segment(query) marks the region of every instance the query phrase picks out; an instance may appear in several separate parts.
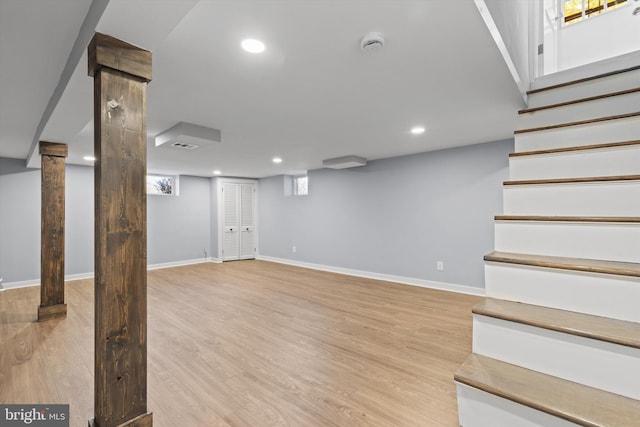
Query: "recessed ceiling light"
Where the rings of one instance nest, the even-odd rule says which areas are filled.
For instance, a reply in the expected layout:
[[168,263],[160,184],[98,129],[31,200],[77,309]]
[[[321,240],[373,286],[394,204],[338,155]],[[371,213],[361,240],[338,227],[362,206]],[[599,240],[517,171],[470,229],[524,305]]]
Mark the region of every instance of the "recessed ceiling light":
[[273,163],[280,164],[278,163],[282,163],[282,158],[278,157],[275,157],[272,159]]
[[220,175],[221,173],[221,171],[219,170],[215,170],[212,172],[216,175]]
[[96,158],[92,156],[84,156],[83,159],[87,161],[96,161]]
[[426,129],[424,127],[420,126],[416,126],[412,128],[411,131],[412,134],[416,135],[424,133]]
[[250,53],[262,53],[265,49],[265,45],[262,41],[255,39],[246,39],[241,42],[241,44],[242,48],[246,51]]

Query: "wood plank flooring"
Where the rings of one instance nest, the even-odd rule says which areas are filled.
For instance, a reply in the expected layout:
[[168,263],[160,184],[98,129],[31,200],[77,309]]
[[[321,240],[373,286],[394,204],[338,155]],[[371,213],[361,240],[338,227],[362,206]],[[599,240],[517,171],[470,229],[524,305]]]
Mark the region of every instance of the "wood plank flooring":
[[[148,409],[154,413],[154,427],[249,426],[304,426],[458,426],[453,374],[471,351],[471,307],[481,299],[477,297],[305,269],[261,261],[243,261],[220,264],[210,263],[148,271]],[[66,282],[68,318],[36,323],[39,287],[0,291],[0,403],[70,403],[71,426],[84,426],[93,415],[93,280]]]

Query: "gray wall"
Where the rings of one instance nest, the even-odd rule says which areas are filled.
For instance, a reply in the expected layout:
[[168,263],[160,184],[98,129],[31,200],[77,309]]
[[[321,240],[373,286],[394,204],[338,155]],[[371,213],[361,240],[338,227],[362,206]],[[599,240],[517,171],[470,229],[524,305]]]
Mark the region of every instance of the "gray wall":
[[[91,167],[71,165],[67,165],[65,180],[65,199],[66,203],[65,210],[65,274],[68,275],[89,273],[94,271],[94,169]],[[37,274],[29,279],[38,278]],[[39,238],[34,244],[39,245]]]
[[[478,145],[371,162],[366,167],[343,170],[310,170],[310,196],[285,196],[284,176],[260,179],[259,234],[260,255],[365,271],[483,288],[483,255],[493,249],[493,216],[501,212],[502,189],[500,183],[508,177],[508,154],[513,148],[513,140]],[[215,194],[215,179],[180,176],[180,197],[148,196],[148,264],[157,264],[204,258],[204,251],[215,258],[217,251],[217,202]],[[40,251],[40,171],[24,169],[24,160],[0,159],[0,273],[7,283],[39,279]],[[66,275],[93,272],[93,168],[68,165],[66,179],[67,202],[66,209]],[[435,267],[438,260],[445,261],[445,270],[439,273]]]
[[210,178],[188,176],[179,176],[179,197],[152,195],[147,197],[148,257],[148,264],[154,264],[197,259],[204,259],[206,251],[208,257],[211,252],[211,223]]
[[4,279],[5,283],[33,279],[39,277],[40,261],[39,245],[40,241],[40,170],[26,170],[24,160],[0,158],[0,274]]
[[[484,284],[483,255],[493,250],[493,216],[502,212],[502,182],[508,177],[508,153],[513,151],[513,139],[371,162],[365,167],[341,170],[320,169],[309,172],[309,196],[284,196],[283,176],[260,179],[260,255],[358,270],[482,288]],[[436,271],[437,260],[444,261],[444,271]],[[291,252],[295,244],[297,253]]]
[[209,256],[213,258],[218,258],[218,208],[217,185],[217,178],[211,178],[210,197],[211,203],[210,207],[211,217],[210,215],[211,245],[211,251]]
[[[4,277],[5,283],[38,280],[40,267],[40,170],[24,169],[24,160],[0,158],[0,276]],[[206,178],[180,176],[180,197],[149,196],[147,209],[148,223],[148,264],[156,264],[204,258],[204,250],[211,254],[210,207],[210,180]],[[66,205],[65,274],[70,275],[94,272],[93,246],[94,224],[93,188],[94,168],[67,164],[66,175]]]

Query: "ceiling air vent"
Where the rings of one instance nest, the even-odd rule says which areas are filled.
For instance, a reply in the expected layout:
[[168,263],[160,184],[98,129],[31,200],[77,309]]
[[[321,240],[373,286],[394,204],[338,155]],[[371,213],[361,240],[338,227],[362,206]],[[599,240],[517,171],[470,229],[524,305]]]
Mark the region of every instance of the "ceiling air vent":
[[350,156],[345,156],[336,158],[328,159],[323,160],[323,166],[327,168],[337,169],[341,169],[355,167],[363,166],[367,164],[366,158],[361,157],[353,155],[348,155]]
[[179,123],[159,134],[155,138],[155,146],[163,148],[185,150],[195,150],[200,148],[211,147],[221,142],[221,134],[220,130],[184,122]]

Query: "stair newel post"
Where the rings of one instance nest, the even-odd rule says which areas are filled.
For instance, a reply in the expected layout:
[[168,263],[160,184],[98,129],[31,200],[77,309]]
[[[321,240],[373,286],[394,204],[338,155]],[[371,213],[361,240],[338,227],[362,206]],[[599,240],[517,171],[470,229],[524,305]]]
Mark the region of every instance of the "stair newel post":
[[152,427],[152,414],[147,411],[147,362],[146,189],[146,87],[151,78],[151,52],[139,48],[109,36],[96,33],[88,48],[89,75],[94,77],[95,195],[95,418],[89,421],[89,426],[102,427],[127,426]]

